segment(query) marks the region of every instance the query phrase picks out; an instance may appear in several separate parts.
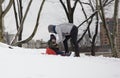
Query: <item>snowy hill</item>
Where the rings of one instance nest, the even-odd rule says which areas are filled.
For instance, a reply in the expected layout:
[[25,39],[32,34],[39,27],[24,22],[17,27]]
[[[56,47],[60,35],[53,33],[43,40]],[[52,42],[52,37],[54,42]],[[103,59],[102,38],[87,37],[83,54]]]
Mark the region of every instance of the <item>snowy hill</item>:
[[0,78],[120,78],[120,59],[118,58],[108,58],[101,56],[91,57],[93,56],[86,56],[83,54],[81,54],[81,57],[77,57],[69,56],[71,57],[63,56],[50,55],[40,54],[45,52],[45,49],[26,49],[17,47],[13,47],[13,49],[9,49],[7,44],[0,43]]
[[[73,55],[69,56],[71,57],[63,56],[49,55],[43,54],[47,50],[43,49],[26,49],[17,47],[13,47],[13,49],[7,48],[10,46],[2,43],[0,43],[0,78],[120,78],[120,59],[118,58],[111,58],[100,56],[94,56],[96,57],[91,56],[87,56],[83,54],[80,54],[80,57],[73,57]],[[65,22],[67,22],[67,20],[61,5],[59,2],[59,0],[46,0],[45,5],[42,12],[37,33],[34,38],[35,39],[39,39],[43,38],[44,41],[48,40],[49,36],[49,34],[47,30],[47,26],[50,24],[59,24]],[[33,2],[30,10],[24,25],[24,31],[23,38],[27,38],[32,32],[33,29],[35,25],[37,13],[41,2],[40,1],[42,0],[33,0]],[[4,19],[5,25],[5,31],[7,31],[10,33],[16,33],[15,19],[13,17],[14,15],[13,10],[13,6],[9,13],[5,16],[5,21]],[[81,22],[83,15],[81,12],[81,8],[80,10],[76,10],[75,17],[76,19],[75,24],[77,25]],[[28,5],[29,0],[24,0],[24,4],[22,4],[26,7],[27,3]],[[6,4],[2,5],[5,6],[6,6]],[[90,11],[87,9],[86,9],[86,10]],[[7,1],[9,0],[4,0]],[[12,17],[12,21],[11,19]]]

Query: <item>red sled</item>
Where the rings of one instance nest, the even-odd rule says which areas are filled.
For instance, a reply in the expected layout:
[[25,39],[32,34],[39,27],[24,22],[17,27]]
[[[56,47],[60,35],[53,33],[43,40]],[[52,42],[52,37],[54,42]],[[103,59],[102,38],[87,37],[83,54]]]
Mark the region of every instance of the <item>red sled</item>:
[[56,52],[53,50],[49,48],[46,48],[46,54],[52,55],[56,55]]

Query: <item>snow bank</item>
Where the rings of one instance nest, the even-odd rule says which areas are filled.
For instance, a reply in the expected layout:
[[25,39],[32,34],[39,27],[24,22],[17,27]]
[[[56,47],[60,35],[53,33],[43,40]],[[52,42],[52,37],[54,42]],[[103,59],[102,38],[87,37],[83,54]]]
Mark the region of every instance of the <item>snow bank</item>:
[[[72,57],[74,56],[66,57],[53,55],[49,55],[41,54],[41,53],[45,52],[45,49],[27,49],[15,47],[14,49],[5,48],[4,45],[7,46],[4,44],[0,43],[0,78],[120,78],[120,59],[116,58],[108,58],[101,56],[97,56],[95,57],[91,56],[87,56],[83,54],[81,54],[81,57]],[[2,46],[4,47],[1,47]]]

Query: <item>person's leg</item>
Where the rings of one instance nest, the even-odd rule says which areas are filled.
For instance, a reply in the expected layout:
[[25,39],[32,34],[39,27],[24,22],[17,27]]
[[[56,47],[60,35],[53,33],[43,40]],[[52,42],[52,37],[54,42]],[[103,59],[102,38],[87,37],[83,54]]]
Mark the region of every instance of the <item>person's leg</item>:
[[56,51],[56,54],[64,56],[66,54],[64,52],[60,51]]
[[67,42],[70,38],[70,36],[66,36],[65,40],[63,41],[65,52],[65,53],[69,53],[68,44],[68,42]]
[[79,54],[79,47],[77,41],[78,28],[74,26],[72,30],[71,31],[71,41],[74,46],[75,50],[75,56],[77,57],[81,56]]

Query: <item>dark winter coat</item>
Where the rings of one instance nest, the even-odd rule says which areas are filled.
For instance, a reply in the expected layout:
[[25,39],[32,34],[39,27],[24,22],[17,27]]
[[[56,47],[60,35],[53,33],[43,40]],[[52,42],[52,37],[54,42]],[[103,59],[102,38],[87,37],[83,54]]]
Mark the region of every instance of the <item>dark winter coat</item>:
[[54,50],[55,52],[59,50],[59,47],[57,43],[52,41],[53,40],[49,40],[48,43],[48,47]]

